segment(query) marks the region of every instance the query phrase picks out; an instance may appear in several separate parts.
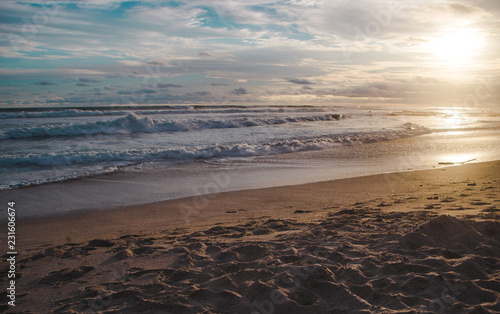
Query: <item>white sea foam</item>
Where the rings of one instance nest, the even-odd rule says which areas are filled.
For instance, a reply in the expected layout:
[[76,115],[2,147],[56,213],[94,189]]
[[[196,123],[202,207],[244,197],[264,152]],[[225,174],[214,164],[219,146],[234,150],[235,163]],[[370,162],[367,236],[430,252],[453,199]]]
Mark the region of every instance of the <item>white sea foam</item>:
[[88,165],[112,162],[128,163],[170,160],[207,159],[217,157],[244,157],[259,156],[300,151],[317,150],[332,148],[342,145],[351,145],[384,141],[427,133],[428,129],[415,125],[404,124],[399,130],[384,131],[375,133],[352,133],[341,136],[336,135],[311,138],[287,140],[255,144],[224,144],[208,146],[184,147],[169,149],[152,149],[99,152],[79,152],[67,151],[63,153],[57,153],[10,155],[0,156],[0,167],[60,166],[65,165]]

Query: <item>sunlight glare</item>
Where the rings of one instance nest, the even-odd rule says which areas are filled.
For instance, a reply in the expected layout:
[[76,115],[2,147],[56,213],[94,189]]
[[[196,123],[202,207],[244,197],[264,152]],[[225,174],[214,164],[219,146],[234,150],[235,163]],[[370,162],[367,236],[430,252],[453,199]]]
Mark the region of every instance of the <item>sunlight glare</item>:
[[460,28],[456,29],[453,29],[446,31],[432,42],[431,45],[432,52],[440,59],[448,63],[456,64],[462,62],[463,62],[475,57],[481,50],[483,45],[483,39],[481,34],[477,29],[465,28]]
[[441,126],[447,129],[453,129],[461,127],[463,124],[467,124],[471,122],[470,118],[463,114],[463,112],[457,109],[450,108],[450,109],[443,110],[444,116],[443,116],[441,121],[440,122]]
[[462,164],[474,161],[477,159],[477,156],[473,154],[449,154],[451,155],[446,155],[441,157],[442,161],[438,163],[444,165],[449,165]]

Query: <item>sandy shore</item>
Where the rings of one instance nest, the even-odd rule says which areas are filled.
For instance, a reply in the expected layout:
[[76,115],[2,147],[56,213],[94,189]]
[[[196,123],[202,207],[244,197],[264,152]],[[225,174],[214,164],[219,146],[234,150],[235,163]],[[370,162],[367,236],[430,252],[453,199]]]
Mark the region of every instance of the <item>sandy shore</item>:
[[[488,162],[432,170],[388,174],[293,186],[207,195],[145,205],[51,217],[19,219],[17,232],[16,308],[1,305],[0,310],[10,312],[101,312],[216,313],[337,313],[341,312],[414,313],[500,313],[500,178],[500,162]],[[2,286],[7,286],[7,263],[2,263]],[[1,300],[8,300],[4,288]],[[5,236],[5,223],[0,229]]]

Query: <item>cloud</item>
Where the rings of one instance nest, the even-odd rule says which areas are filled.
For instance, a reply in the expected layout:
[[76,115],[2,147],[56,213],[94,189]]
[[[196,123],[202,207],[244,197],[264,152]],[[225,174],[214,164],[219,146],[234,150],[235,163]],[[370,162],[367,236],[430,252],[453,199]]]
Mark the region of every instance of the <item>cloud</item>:
[[247,90],[245,88],[239,87],[241,88],[235,88],[231,93],[235,95],[243,95],[248,94]]
[[449,5],[453,12],[454,12],[461,15],[468,15],[474,13],[478,11],[478,8],[476,7],[466,5],[455,3]]
[[313,84],[313,83],[306,79],[289,78],[286,78],[287,81],[295,84]]
[[165,63],[158,61],[147,61],[149,62],[145,62],[145,64],[153,65],[162,66],[166,65]]
[[54,83],[49,81],[40,81],[33,84],[43,86],[54,85],[58,85]]
[[141,89],[137,89],[123,90],[119,90],[118,89],[117,94],[124,95],[131,95],[148,94],[152,94],[157,93],[157,91],[153,89],[148,89],[145,88]]
[[212,53],[205,51],[203,52],[199,52],[198,55],[201,56],[213,57],[214,55]]
[[158,83],[157,82],[156,87],[161,88],[180,88],[184,86],[182,85],[174,84],[170,83]]
[[407,41],[411,43],[423,43],[427,42],[427,40],[420,38],[418,38],[411,36],[409,37],[408,37]]
[[[208,97],[222,101],[247,101],[246,81],[252,83],[252,97],[267,97],[266,90],[277,94],[305,96],[309,99],[335,97],[413,97],[416,93],[412,88],[429,89],[438,84],[454,80],[444,76],[449,73],[475,81],[491,73],[500,72],[499,22],[500,0],[486,0],[400,1],[397,12],[390,12],[387,1],[361,0],[285,0],[281,1],[255,0],[250,5],[244,0],[141,1],[91,0],[85,2],[59,1],[57,15],[35,21],[29,19],[42,9],[35,1],[0,1],[0,41],[0,56],[6,58],[0,71],[0,82],[15,81],[23,85],[58,85],[57,96],[70,102],[91,94],[82,87],[73,98],[70,94],[77,88],[104,82],[112,84],[102,90],[116,90],[107,96],[142,94],[147,101],[194,101],[207,96],[197,94],[200,86],[213,94]],[[456,25],[473,28],[476,35],[484,37],[484,44],[477,56],[466,62],[472,66],[446,67],[429,49],[434,41],[454,31]],[[400,91],[373,84],[391,81],[405,82],[408,88]],[[44,99],[45,88],[35,88],[31,99]],[[35,32],[27,36],[22,32],[27,20],[34,25]],[[0,106],[23,92],[20,86],[9,99],[0,100]],[[182,88],[181,92],[168,94],[167,89]],[[99,101],[105,102],[108,97],[99,97]]]
[[444,83],[434,78],[426,77],[417,76],[414,81],[419,84],[441,84]]
[[96,83],[101,81],[96,79],[90,78],[79,78],[79,82],[88,83]]
[[207,91],[197,91],[192,93],[187,93],[184,95],[189,96],[207,96],[212,94],[211,92]]

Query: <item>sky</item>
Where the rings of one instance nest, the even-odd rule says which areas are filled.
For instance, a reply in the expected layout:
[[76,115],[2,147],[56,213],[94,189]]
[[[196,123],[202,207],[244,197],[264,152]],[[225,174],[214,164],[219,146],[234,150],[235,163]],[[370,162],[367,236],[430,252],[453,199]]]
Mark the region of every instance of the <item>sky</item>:
[[358,105],[386,104],[419,106],[500,107],[500,1],[496,0],[399,0],[254,0],[125,1],[103,0],[73,1],[0,1],[0,108],[15,107],[58,107],[178,104]]

